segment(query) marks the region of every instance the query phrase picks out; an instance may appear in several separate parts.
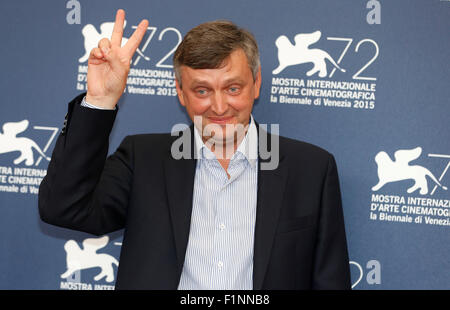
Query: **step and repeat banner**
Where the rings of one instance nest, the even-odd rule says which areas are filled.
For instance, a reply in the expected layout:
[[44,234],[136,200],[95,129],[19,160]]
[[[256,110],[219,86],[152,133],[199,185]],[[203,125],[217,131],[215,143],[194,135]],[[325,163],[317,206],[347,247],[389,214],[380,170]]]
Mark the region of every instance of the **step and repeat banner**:
[[39,184],[44,176],[70,100],[86,90],[87,59],[90,51],[102,37],[111,35],[116,10],[121,7],[127,12],[123,38],[129,38],[142,18],[147,18],[151,24],[133,60],[125,91],[119,104],[120,108],[110,140],[110,154],[127,134],[169,132],[175,124],[191,122],[176,98],[172,59],[173,53],[187,31],[200,23],[218,19],[228,19],[251,31],[259,43],[262,66],[262,93],[253,110],[254,118],[261,123],[279,124],[281,135],[315,144],[333,153],[338,163],[349,251],[353,289],[450,289],[450,101],[450,0],[318,0],[210,1],[141,0],[125,1],[88,0],[28,1],[4,0],[0,3],[2,38],[0,61],[1,72],[0,140],[0,289],[76,289],[97,290],[114,289],[123,231],[98,237],[45,224],[39,218],[37,201]]

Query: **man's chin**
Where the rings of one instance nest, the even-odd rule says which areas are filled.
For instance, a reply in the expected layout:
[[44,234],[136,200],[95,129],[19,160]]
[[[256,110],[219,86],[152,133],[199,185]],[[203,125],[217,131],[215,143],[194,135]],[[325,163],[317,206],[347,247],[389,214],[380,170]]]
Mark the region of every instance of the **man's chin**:
[[213,132],[213,133],[209,135],[206,134],[202,137],[204,137],[204,141],[209,141],[207,142],[212,144],[219,145],[223,145],[223,146],[227,145],[227,147],[234,146],[236,149],[237,145],[234,144],[240,143],[245,135],[245,131],[240,130],[238,131],[232,130],[234,131],[228,131],[224,129],[224,130],[216,132]]

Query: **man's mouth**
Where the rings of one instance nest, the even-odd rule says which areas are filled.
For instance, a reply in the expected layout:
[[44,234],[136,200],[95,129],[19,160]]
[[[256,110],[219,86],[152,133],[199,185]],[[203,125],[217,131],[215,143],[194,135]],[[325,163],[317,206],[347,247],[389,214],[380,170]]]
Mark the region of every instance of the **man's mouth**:
[[233,118],[233,116],[229,116],[227,117],[208,117],[209,121],[216,124],[225,124],[230,123],[230,122]]

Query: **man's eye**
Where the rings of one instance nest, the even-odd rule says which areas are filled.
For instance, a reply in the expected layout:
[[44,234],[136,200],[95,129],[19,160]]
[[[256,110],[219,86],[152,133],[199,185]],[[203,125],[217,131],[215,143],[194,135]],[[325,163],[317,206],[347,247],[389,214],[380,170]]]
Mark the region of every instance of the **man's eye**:
[[207,90],[203,89],[199,89],[198,91],[197,89],[197,93],[200,95],[204,95],[207,94]]
[[229,89],[230,93],[235,93],[239,92],[239,88],[237,87],[230,87]]

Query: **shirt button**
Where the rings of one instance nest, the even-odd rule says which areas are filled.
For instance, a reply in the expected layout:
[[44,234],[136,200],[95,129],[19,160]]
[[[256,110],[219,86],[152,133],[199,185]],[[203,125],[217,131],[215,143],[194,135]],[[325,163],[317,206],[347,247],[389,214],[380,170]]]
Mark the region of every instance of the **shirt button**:
[[220,230],[222,230],[222,231],[226,228],[225,224],[221,223],[219,226]]
[[223,267],[223,262],[221,261],[219,261],[217,265],[220,269],[221,268]]

